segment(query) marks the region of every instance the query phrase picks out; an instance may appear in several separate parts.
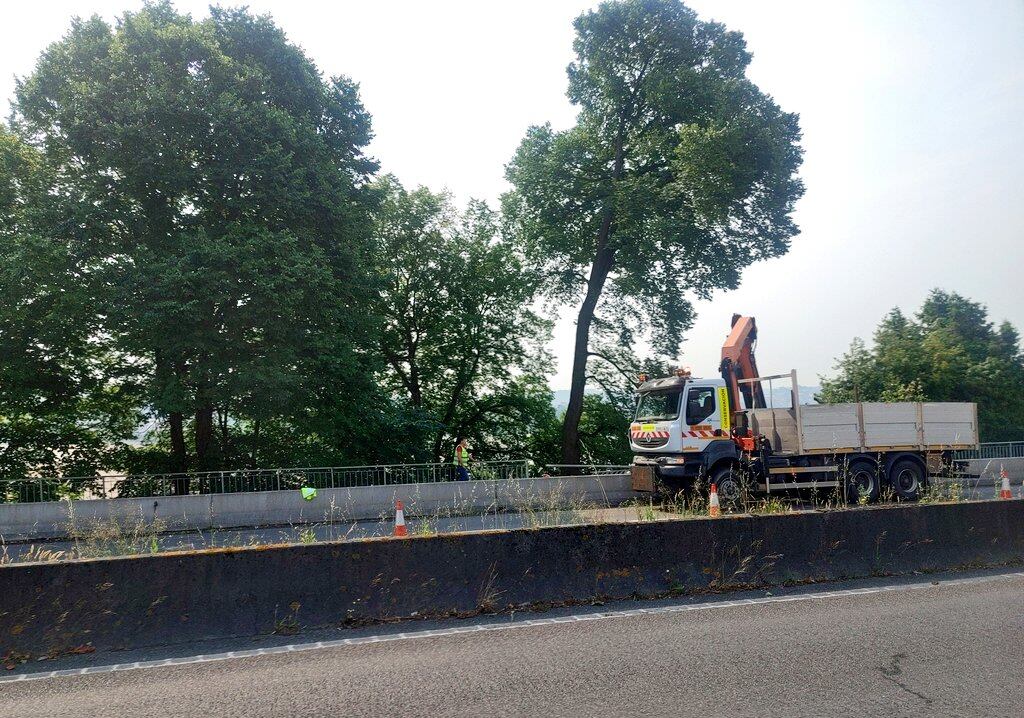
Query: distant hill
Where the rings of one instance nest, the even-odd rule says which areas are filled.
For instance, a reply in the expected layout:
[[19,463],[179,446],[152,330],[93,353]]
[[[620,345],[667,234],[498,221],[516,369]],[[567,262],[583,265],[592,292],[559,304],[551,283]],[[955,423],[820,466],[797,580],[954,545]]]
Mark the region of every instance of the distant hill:
[[[570,394],[570,390],[566,389],[561,390],[554,390],[552,393],[552,402],[557,414],[565,410],[568,404]],[[588,388],[585,393],[592,394],[602,394],[601,390],[596,388]]]
[[[787,386],[780,386],[776,384],[773,388],[771,402],[776,408],[785,408],[791,406],[791,389]],[[568,389],[552,391],[552,404],[557,412],[563,412],[567,406],[570,393]],[[814,396],[821,391],[821,386],[809,386],[799,385],[800,404],[815,404]],[[588,389],[588,393],[601,393],[596,389]]]
[[[791,403],[791,388],[788,386],[782,386],[774,385],[772,393],[772,402],[775,407],[779,408],[790,407]],[[813,397],[822,390],[820,386],[810,386],[798,385],[799,396],[801,405],[817,403]]]

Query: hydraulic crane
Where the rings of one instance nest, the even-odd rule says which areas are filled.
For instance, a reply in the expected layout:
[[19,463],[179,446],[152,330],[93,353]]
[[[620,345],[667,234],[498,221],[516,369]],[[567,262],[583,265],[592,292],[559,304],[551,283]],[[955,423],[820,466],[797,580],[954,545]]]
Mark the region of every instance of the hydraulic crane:
[[[733,314],[730,333],[722,348],[722,357],[719,371],[729,390],[733,414],[742,413],[744,405],[747,409],[763,408],[767,406],[760,382],[740,383],[740,379],[751,379],[759,376],[754,353],[757,337],[755,318]],[[742,395],[744,403],[740,401]]]

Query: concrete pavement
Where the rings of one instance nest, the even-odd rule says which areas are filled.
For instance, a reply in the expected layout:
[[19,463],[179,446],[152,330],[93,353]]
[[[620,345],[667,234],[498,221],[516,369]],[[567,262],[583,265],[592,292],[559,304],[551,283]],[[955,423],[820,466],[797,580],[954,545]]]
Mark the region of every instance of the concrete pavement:
[[[1020,677],[1024,659],[1024,573],[919,576],[910,581],[868,581],[778,592],[735,594],[700,600],[622,604],[584,611],[491,618],[476,622],[404,623],[393,628],[304,636],[303,640],[347,639],[348,644],[312,647],[308,644],[264,645],[259,655],[232,658],[210,654],[254,646],[227,642],[192,646],[207,659],[179,653],[180,665],[0,683],[4,714],[15,716],[182,716],[401,715],[405,716],[570,715],[890,716],[1019,716],[1024,694]],[[113,654],[42,664],[47,669],[79,664],[101,672]],[[160,658],[158,649],[116,658],[124,662]]]

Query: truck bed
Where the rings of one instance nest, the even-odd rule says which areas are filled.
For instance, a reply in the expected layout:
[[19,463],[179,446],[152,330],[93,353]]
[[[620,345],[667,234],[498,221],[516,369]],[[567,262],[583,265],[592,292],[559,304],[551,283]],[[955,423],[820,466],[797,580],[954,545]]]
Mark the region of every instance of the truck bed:
[[977,412],[975,403],[911,402],[887,403],[864,402],[857,403],[822,405],[804,405],[797,408],[747,410],[752,430],[767,437],[776,452],[798,454],[844,453],[866,451],[889,451],[897,449],[932,451],[972,448],[978,446]]

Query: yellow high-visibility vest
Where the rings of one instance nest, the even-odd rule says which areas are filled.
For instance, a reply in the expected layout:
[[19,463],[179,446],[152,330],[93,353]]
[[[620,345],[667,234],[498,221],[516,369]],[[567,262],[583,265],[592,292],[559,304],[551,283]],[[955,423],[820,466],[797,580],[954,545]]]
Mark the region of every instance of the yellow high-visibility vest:
[[461,445],[457,445],[455,451],[452,463],[455,466],[466,466],[468,461],[471,459],[468,449],[464,449]]

